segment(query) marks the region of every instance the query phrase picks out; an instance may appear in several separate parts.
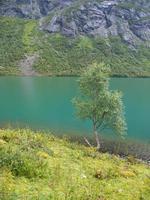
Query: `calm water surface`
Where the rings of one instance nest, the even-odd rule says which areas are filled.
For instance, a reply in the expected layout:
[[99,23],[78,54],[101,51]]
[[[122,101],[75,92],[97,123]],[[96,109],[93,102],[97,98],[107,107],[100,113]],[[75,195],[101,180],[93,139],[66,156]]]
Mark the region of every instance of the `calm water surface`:
[[[72,98],[78,94],[79,94],[76,78],[68,78],[64,77],[60,78],[38,77],[0,77],[0,126],[3,126],[9,123],[11,124],[26,125],[33,128],[41,128],[50,129],[60,133],[91,134],[91,125],[89,121],[82,121],[78,119],[75,115],[75,110],[71,102]],[[128,138],[150,142],[150,79],[140,79],[136,78],[132,79],[128,78],[113,78],[110,85],[111,89],[116,89],[121,90],[124,94],[123,100],[124,102],[128,127]]]

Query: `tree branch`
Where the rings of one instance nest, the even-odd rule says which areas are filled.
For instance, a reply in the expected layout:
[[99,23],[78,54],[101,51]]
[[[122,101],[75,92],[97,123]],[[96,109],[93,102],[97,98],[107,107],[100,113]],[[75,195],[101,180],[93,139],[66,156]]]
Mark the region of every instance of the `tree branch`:
[[104,112],[102,116],[102,119],[100,123],[98,123],[98,126],[97,124],[96,129],[98,129],[103,125],[105,116],[107,113],[108,112]]
[[86,143],[89,147],[93,147],[90,143],[86,137],[84,137],[84,139]]

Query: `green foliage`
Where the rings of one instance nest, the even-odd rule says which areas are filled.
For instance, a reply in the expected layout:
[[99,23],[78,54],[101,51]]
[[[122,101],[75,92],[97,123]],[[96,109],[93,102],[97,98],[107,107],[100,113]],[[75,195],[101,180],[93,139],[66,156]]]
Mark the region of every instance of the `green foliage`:
[[[48,176],[49,172],[50,173],[47,169],[47,159],[50,154],[50,156],[52,155],[52,151],[43,146],[39,140],[33,140],[32,138],[28,139],[24,137],[22,141],[16,136],[15,136],[11,138],[7,135],[2,137],[3,138],[0,142],[1,149],[0,154],[0,168],[5,168],[9,169],[14,176],[24,176],[28,178],[38,177],[42,178]],[[13,138],[15,142],[15,145],[11,146],[11,139]]]
[[23,58],[26,53],[32,53],[36,51],[36,47],[35,43],[36,37],[36,22],[32,20],[24,20],[16,18],[2,17],[0,17],[0,28],[1,26],[0,37],[0,75],[18,75],[19,73],[18,65],[19,61]]
[[46,176],[48,175],[47,168],[47,163],[45,159],[40,159],[43,157],[33,156],[32,152],[25,153],[19,152],[21,151],[13,152],[14,151],[9,149],[8,151],[1,151],[0,158],[0,166],[1,168],[6,167],[11,171],[13,175],[18,176],[24,176],[28,178],[41,177],[41,178]]
[[50,34],[43,32],[38,29],[38,22],[34,20],[26,20],[15,18],[4,17],[0,17],[0,25],[1,29],[0,36],[0,75],[19,74],[18,63],[23,58],[25,54],[33,54],[38,51],[39,57],[38,61],[34,65],[35,70],[44,75],[80,75],[82,71],[90,65],[96,62],[98,63],[103,62],[107,64],[111,67],[112,72],[114,76],[150,76],[150,59],[149,61],[150,54],[149,48],[145,46],[140,46],[135,49],[132,49],[122,42],[120,38],[111,38],[107,39],[82,36],[75,38],[68,38],[64,36],[57,34]]
[[16,195],[15,195],[14,191],[15,193],[15,183],[14,178],[11,172],[10,171],[5,169],[4,171],[2,168],[0,176],[0,200],[15,200]]
[[33,20],[29,21],[26,24],[25,22],[23,35],[22,39],[25,50],[28,53],[32,53],[36,51],[36,47],[35,43],[37,42],[35,42],[37,38],[36,31],[37,31],[36,29],[37,25],[36,21],[31,21]]
[[110,38],[106,40],[101,38],[89,38],[85,36],[80,37],[73,39],[67,38],[58,34],[54,35],[47,35],[47,37],[43,34],[41,37],[42,44],[41,42],[39,48],[41,52],[39,60],[36,64],[35,67],[36,70],[43,74],[56,75],[80,75],[82,71],[90,65],[96,62],[98,63],[103,62],[109,65],[111,68],[113,75],[118,76],[149,76],[150,74],[149,48],[145,47],[138,47],[138,50],[131,49],[125,44],[123,44],[119,38]]
[[4,67],[12,67],[16,66],[16,62],[20,59],[21,59],[24,52],[24,50],[22,40],[23,29],[24,23],[23,21],[19,19],[9,18],[0,17],[0,25],[1,29],[0,34],[0,65]]
[[[149,174],[150,170],[148,166],[138,162],[134,163],[131,163],[127,160],[121,159],[116,156],[96,152],[95,149],[86,147],[75,143],[71,143],[67,140],[57,138],[50,134],[46,134],[38,132],[33,132],[29,130],[0,130],[0,154],[2,162],[3,163],[0,168],[0,200],[27,200],[25,199],[33,200],[37,199],[42,200],[87,200],[87,199],[92,200],[104,199],[111,200],[137,200],[141,199],[148,200],[150,192],[149,187]],[[38,165],[46,161],[46,165]]]
[[109,68],[103,64],[98,64],[100,65],[94,64],[96,65],[92,66],[87,70],[84,73],[79,80],[79,83],[81,94],[83,94],[83,98],[81,99],[76,98],[75,100],[75,104],[77,108],[79,117],[83,119],[88,119],[92,121],[94,131],[108,129],[114,129],[117,133],[122,134],[124,133],[126,129],[126,125],[124,117],[123,104],[121,98],[121,94],[118,92],[109,90]]

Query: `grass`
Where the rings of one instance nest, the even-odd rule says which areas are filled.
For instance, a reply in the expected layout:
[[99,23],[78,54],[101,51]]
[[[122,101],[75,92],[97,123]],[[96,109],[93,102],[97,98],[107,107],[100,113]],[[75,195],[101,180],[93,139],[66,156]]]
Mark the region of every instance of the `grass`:
[[19,75],[20,72],[18,66],[19,61],[26,55],[31,54],[38,52],[39,58],[33,67],[39,73],[43,75],[62,75],[80,75],[83,70],[88,66],[96,62],[98,63],[103,62],[111,66],[112,72],[114,76],[128,76],[132,77],[136,76],[143,77],[150,76],[150,52],[148,47],[144,46],[137,46],[137,49],[132,49],[122,42],[120,38],[110,38],[106,39],[98,38],[93,38],[82,36],[75,38],[68,38],[58,34],[51,34],[43,32],[38,29],[38,22],[35,20],[26,20],[15,18],[4,17],[0,17],[0,25],[1,29],[0,36],[0,75]]
[[0,66],[5,67],[12,67],[12,68],[16,66],[16,62],[21,59],[24,53],[24,50],[22,40],[23,29],[24,23],[22,20],[10,18],[6,18],[0,17],[0,25],[1,29],[0,34]]
[[149,166],[143,164],[136,161],[134,163],[116,156],[105,153],[105,154],[96,152],[95,149],[86,147],[76,143],[71,143],[66,139],[60,139],[50,134],[45,134],[41,132],[33,132],[30,130],[11,130],[8,129],[4,130],[0,130],[0,199],[5,200],[25,200],[23,199],[33,200],[37,199],[42,200],[109,200],[149,200],[150,190],[149,186],[150,182],[149,176],[150,172]]
[[36,36],[37,31],[36,33],[37,22],[33,20],[30,21],[27,21],[24,25],[24,29],[23,33],[22,40],[26,53],[33,53],[37,50],[36,45],[37,34]]
[[[35,52],[36,50],[33,40],[34,39],[35,41],[36,37],[36,33],[35,29],[36,25],[36,22],[32,20],[31,21],[27,20],[17,19],[19,18],[0,17],[0,28],[1,26],[0,37],[0,75],[19,75],[20,69],[19,71],[18,65],[19,61],[23,58],[25,54],[27,54]],[[34,38],[33,36],[34,33]]]

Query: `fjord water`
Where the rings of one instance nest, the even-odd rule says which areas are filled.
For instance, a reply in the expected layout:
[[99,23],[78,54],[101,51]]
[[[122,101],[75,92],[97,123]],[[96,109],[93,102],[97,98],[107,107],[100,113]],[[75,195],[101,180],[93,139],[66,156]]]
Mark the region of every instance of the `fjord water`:
[[[77,78],[69,77],[59,77],[55,78],[45,77],[0,77],[0,125],[1,127],[7,124],[23,126],[27,126],[32,128],[43,129],[49,129],[59,133],[78,134],[91,134],[91,125],[89,121],[83,121],[78,119],[75,114],[75,109],[72,104],[72,98],[79,94],[79,91],[77,82]],[[148,142],[150,141],[150,79],[138,78],[113,78],[110,82],[110,89],[116,89],[122,91],[124,95],[123,100],[125,107],[126,118],[128,126],[128,133],[127,137],[132,139],[137,140]]]

